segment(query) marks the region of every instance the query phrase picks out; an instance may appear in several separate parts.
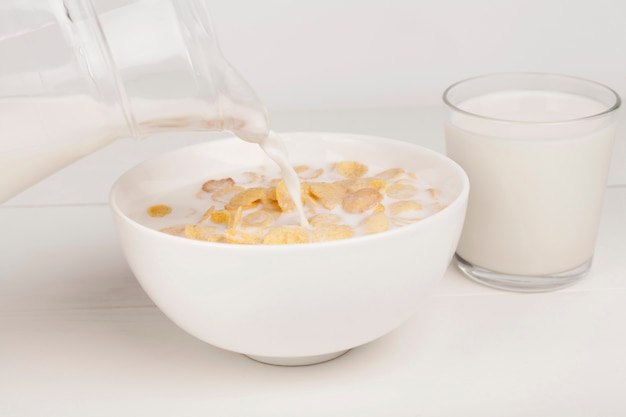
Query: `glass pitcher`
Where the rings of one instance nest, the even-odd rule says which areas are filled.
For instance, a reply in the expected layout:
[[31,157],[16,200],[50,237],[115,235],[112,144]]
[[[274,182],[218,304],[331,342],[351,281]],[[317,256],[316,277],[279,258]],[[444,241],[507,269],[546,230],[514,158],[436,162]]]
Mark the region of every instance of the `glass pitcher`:
[[267,112],[250,87],[223,57],[214,33],[205,0],[107,0],[100,3],[96,0],[1,0],[0,5],[0,203],[67,165],[121,138],[140,138],[164,131],[230,131],[249,142],[259,142],[267,135],[269,128]]

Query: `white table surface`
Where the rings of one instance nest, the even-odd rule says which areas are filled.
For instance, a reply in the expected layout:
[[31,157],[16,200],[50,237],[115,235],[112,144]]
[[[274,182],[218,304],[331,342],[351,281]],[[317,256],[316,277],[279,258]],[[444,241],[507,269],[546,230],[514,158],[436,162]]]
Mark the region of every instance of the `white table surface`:
[[[451,266],[432,295],[424,300],[419,313],[395,331],[326,364],[304,367],[279,367],[264,365],[203,343],[176,327],[155,307],[136,282],[120,251],[106,203],[108,191],[116,177],[139,161],[180,146],[205,140],[213,135],[184,135],[149,138],[142,142],[122,140],[56,174],[0,207],[0,416],[418,416],[626,416],[626,184],[626,139],[623,128],[616,143],[594,262],[590,275],[573,287],[551,293],[517,294],[490,289],[465,279]],[[409,141],[444,152],[440,108],[391,108],[283,113],[272,115],[276,131],[321,130],[382,135]]]

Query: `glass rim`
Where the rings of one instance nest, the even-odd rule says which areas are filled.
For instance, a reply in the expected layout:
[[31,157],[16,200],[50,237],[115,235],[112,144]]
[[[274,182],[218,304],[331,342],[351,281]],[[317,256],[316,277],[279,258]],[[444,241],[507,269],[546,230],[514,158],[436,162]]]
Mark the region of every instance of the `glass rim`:
[[[589,120],[602,117],[614,112],[620,108],[622,100],[618,93],[611,88],[601,83],[584,78],[556,73],[530,72],[501,72],[480,75],[463,79],[452,84],[444,90],[442,97],[444,104],[453,110],[465,115],[485,120],[507,123],[523,124],[528,125],[556,125]],[[542,121],[516,120],[493,117],[479,114],[465,110],[452,103],[448,98],[450,92],[459,85],[478,80],[506,76],[525,76],[548,77],[557,77],[579,82],[590,84],[597,88],[603,89],[614,97],[614,104],[601,112],[581,117],[570,119]]]

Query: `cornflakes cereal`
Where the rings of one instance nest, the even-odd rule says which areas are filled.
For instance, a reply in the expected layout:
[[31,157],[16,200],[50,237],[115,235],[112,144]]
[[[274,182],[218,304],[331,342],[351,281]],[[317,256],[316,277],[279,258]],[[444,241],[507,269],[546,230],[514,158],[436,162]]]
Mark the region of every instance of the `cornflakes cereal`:
[[405,173],[405,170],[401,168],[392,168],[381,172],[375,175],[375,177],[380,179],[383,180],[388,181],[399,178],[400,177]]
[[252,188],[248,188],[241,191],[233,196],[225,207],[227,209],[235,209],[239,207],[242,207],[246,209],[253,208],[261,201],[265,198],[265,189],[260,187],[254,187]]
[[361,163],[354,161],[343,161],[335,164],[335,171],[344,177],[349,178],[359,178],[364,176],[368,171],[368,167]]
[[301,182],[301,199],[304,206],[312,207],[316,208],[320,206],[320,202],[311,192],[310,188],[311,184],[308,182]]
[[326,209],[331,210],[341,203],[347,191],[343,186],[333,183],[320,182],[318,183],[310,183],[307,188],[309,192],[314,198],[317,201]]
[[276,186],[276,200],[278,204],[282,211],[286,212],[291,211],[295,209],[295,204],[290,195],[287,187],[285,182],[282,179]]
[[239,206],[236,211],[229,226],[231,228],[237,228],[241,220],[243,213],[243,207]]
[[264,236],[263,243],[266,244],[281,244],[304,243],[310,242],[309,233],[303,226],[279,226],[272,229]]
[[217,227],[205,226],[199,226],[191,224],[185,224],[183,233],[186,238],[201,240],[209,240],[210,236],[215,235],[217,230]]
[[265,197],[262,201],[263,204],[272,204],[277,203],[278,198],[277,200],[276,186],[272,186],[265,189]]
[[[384,232],[393,228],[414,223],[446,207],[438,190],[415,174],[400,167],[379,170],[376,175],[366,176],[371,167],[356,161],[338,161],[323,168],[300,165],[294,168],[301,180],[300,197],[308,219],[308,228],[298,224],[294,202],[284,181],[279,177],[272,177],[262,166],[253,171],[234,173],[221,179],[209,180],[187,191],[183,198],[182,190],[167,200],[162,197],[141,214],[146,223],[153,223],[155,229],[176,236],[197,240],[228,244],[273,245],[331,241]],[[180,200],[189,201],[190,207],[182,205]]]
[[235,182],[232,178],[225,178],[218,180],[210,180],[205,182],[201,187],[203,191],[210,193],[227,186],[234,186]]
[[255,211],[244,216],[241,221],[241,227],[246,228],[254,228],[263,229],[271,225],[274,220],[274,216],[270,212],[263,210]]
[[415,201],[409,201],[403,200],[394,202],[389,205],[389,210],[392,215],[399,215],[403,213],[412,212],[418,212],[422,210],[423,206],[419,203]]
[[372,188],[364,188],[348,194],[343,198],[342,205],[343,209],[348,213],[362,213],[378,205],[383,199],[383,194]]
[[336,214],[326,213],[320,213],[315,215],[308,219],[310,225],[315,228],[322,226],[335,225],[340,224],[342,220],[341,216]]
[[182,235],[184,232],[185,226],[182,226],[179,225],[175,226],[171,226],[159,229],[159,231],[165,233],[173,235]]
[[379,191],[384,190],[387,186],[387,181],[375,177],[373,178],[365,178],[353,179],[342,182],[346,187],[347,185],[348,190],[353,192],[363,188],[371,188],[375,189]]
[[405,199],[414,197],[418,191],[417,187],[413,184],[409,182],[403,181],[399,181],[389,186],[386,190],[386,194],[390,197],[396,199]]
[[373,212],[374,214],[379,213],[383,213],[387,210],[386,209],[385,205],[379,203],[373,210]]
[[297,173],[299,178],[305,180],[309,180],[317,178],[321,176],[324,172],[324,170],[320,168],[316,169],[312,169],[308,166],[304,165],[300,165],[293,168],[296,173]]
[[270,201],[268,202],[263,204],[262,210],[266,211],[271,214],[276,219],[279,217],[284,213],[280,207],[277,201]]
[[160,204],[161,205],[156,205],[149,207],[147,211],[149,216],[154,217],[164,217],[171,213],[172,212],[172,208],[166,205]]
[[224,231],[224,237],[227,243],[240,244],[257,244],[261,243],[261,239],[256,235],[248,233],[243,232],[236,229],[229,228]]
[[211,218],[215,210],[215,206],[213,204],[209,209],[208,208],[200,219],[198,223],[201,223]]
[[244,189],[242,186],[228,185],[221,188],[212,193],[211,198],[215,201],[221,203],[228,203],[234,195],[243,191]]
[[329,241],[345,239],[349,238],[354,237],[355,233],[353,229],[349,226],[345,225],[327,225],[315,229],[312,233],[312,238],[313,242]]
[[220,211],[215,211],[211,213],[210,217],[213,222],[217,224],[229,224],[231,220],[231,214],[229,211],[225,210],[218,210]]
[[388,230],[390,226],[390,221],[386,214],[381,212],[382,213],[376,213],[369,216],[362,220],[360,224],[363,227],[366,234],[371,234],[383,232]]

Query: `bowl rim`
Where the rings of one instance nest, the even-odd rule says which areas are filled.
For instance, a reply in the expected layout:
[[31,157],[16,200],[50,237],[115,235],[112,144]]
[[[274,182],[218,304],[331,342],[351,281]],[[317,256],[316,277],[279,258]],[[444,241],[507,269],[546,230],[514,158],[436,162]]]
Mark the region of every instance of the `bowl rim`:
[[273,245],[256,244],[252,245],[202,241],[167,234],[143,225],[129,217],[117,204],[117,195],[125,178],[133,172],[139,170],[144,166],[157,162],[161,159],[167,159],[178,153],[188,152],[190,148],[206,146],[212,143],[240,141],[236,136],[231,136],[209,139],[205,142],[185,146],[147,159],[126,170],[113,184],[109,193],[108,206],[121,220],[144,233],[153,234],[157,238],[183,245],[198,246],[209,248],[218,248],[222,250],[236,250],[240,252],[255,251],[277,251],[276,247],[280,247],[280,252],[295,250],[300,251],[306,250],[313,251],[317,248],[325,248],[329,246],[351,246],[367,242],[371,240],[385,240],[392,239],[397,235],[410,233],[413,229],[426,227],[440,217],[458,206],[466,204],[470,188],[470,183],[467,174],[459,164],[444,154],[423,146],[407,141],[374,135],[321,131],[288,131],[279,133],[283,138],[292,135],[326,135],[352,140],[356,139],[390,143],[396,146],[416,149],[425,154],[445,161],[457,174],[461,182],[461,187],[458,194],[451,203],[441,210],[419,221],[384,232],[338,240],[329,241]]

